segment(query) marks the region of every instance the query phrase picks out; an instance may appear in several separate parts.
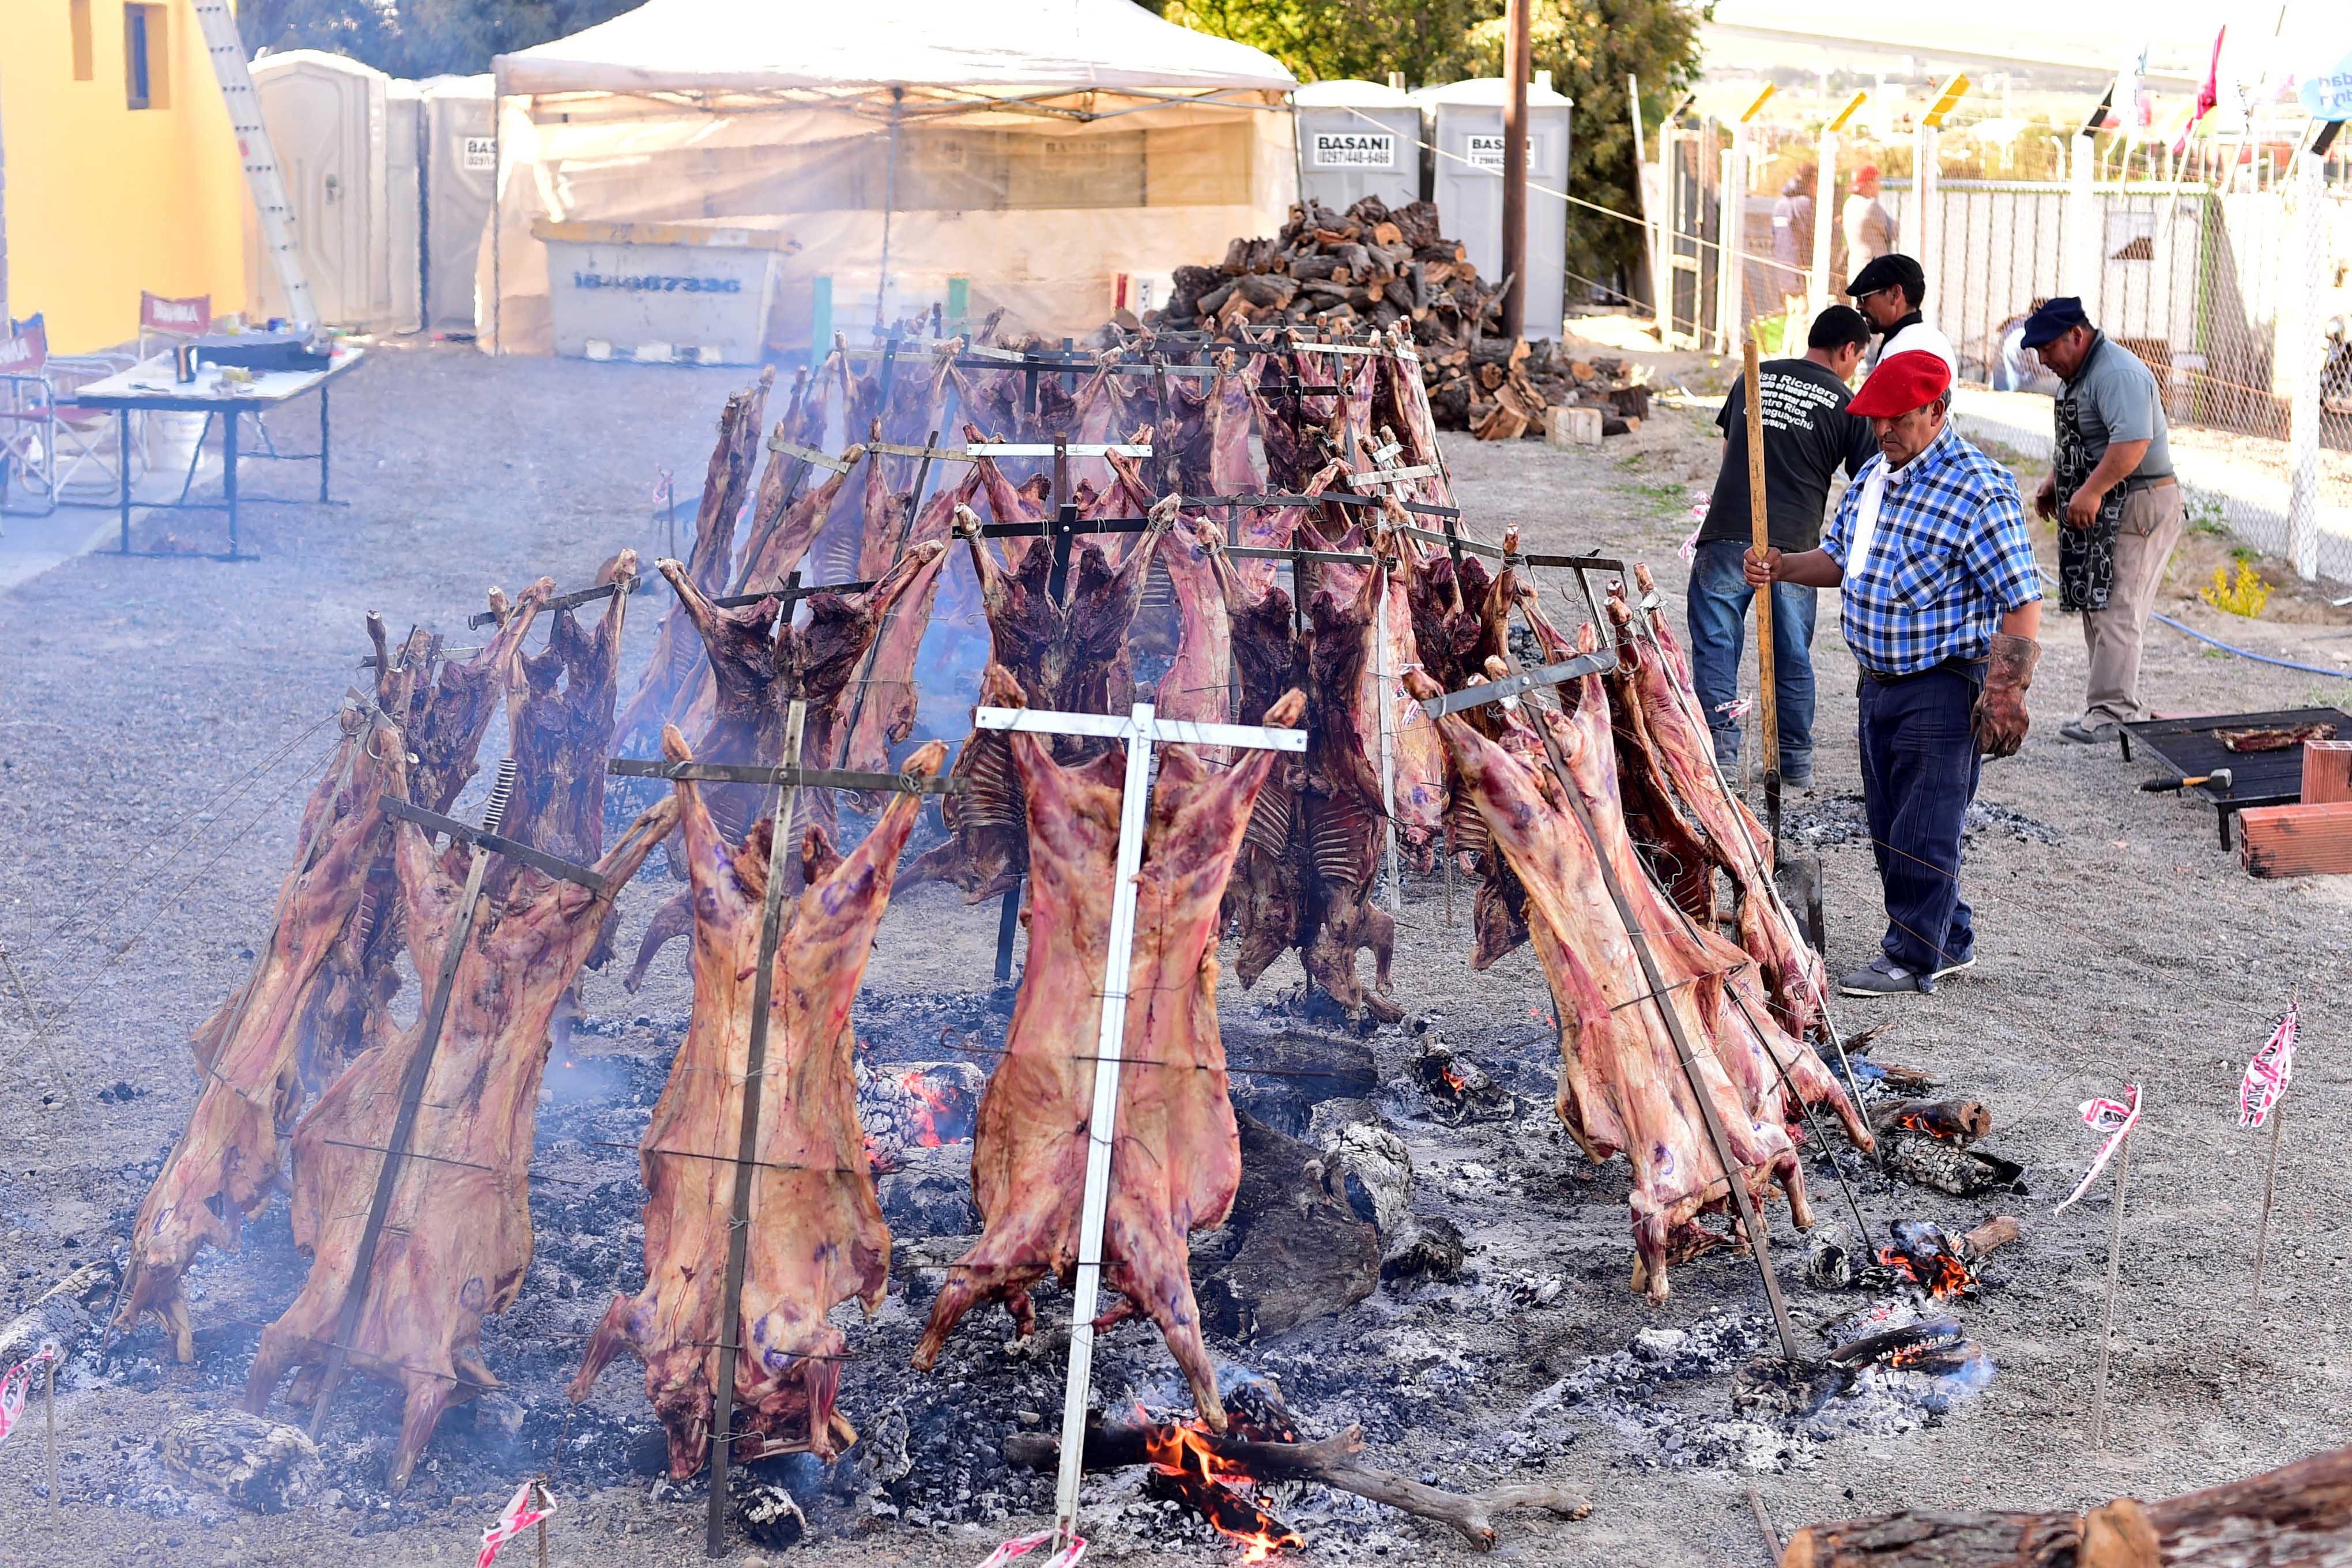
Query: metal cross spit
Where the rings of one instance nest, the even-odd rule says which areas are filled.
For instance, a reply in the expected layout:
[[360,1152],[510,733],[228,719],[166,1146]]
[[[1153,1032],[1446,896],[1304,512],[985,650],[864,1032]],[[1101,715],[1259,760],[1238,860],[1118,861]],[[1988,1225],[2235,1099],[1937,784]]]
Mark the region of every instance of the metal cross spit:
[[1174,743],[1305,752],[1306,731],[1157,719],[1152,704],[1138,703],[1127,717],[982,706],[975,710],[978,729],[1053,735],[1079,735],[1120,741],[1127,748],[1118,843],[1090,1114],[1056,1493],[1056,1550],[1066,1550],[1075,1538],[1106,1217],[1135,924],[1153,746]]
[[472,846],[469,868],[423,1019],[421,1038],[404,1075],[395,1121],[384,1146],[358,1252],[352,1282],[344,1297],[311,1413],[310,1435],[315,1441],[322,1431],[333,1396],[348,1365],[352,1341],[364,1309],[379,1245],[402,1163],[407,1158],[424,1094],[443,1031],[458,968],[475,926],[491,856],[505,856],[547,874],[602,892],[607,879],[601,874],[504,837],[499,833],[517,777],[514,759],[503,758],[479,827],[425,809],[387,794],[378,804],[387,813]]
[[802,767],[799,763],[807,708],[806,700],[793,698],[787,708],[782,766],[612,758],[607,772],[621,776],[767,784],[773,787],[773,819],[758,959],[754,975],[742,1103],[733,1183],[709,1437],[709,1498],[706,1533],[706,1556],[727,1555],[728,1477],[733,1443],[734,1388],[740,1327],[740,1299],[747,1261],[752,1183],[758,1154],[775,962],[781,942],[783,897],[799,789],[805,786],[946,794],[955,787],[947,778]]

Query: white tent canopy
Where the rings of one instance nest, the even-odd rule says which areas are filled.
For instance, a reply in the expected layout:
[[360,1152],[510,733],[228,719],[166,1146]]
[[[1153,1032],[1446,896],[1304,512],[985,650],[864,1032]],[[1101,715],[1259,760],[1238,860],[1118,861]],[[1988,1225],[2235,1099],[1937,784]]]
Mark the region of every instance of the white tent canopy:
[[943,305],[975,319],[1002,308],[1010,328],[1076,335],[1097,329],[1116,307],[1157,304],[1175,265],[1219,260],[1231,237],[1278,229],[1297,190],[1289,71],[1256,49],[1166,23],[1127,0],[650,0],[636,10],[568,37],[498,58],[500,216],[479,268],[481,336],[502,352],[551,353],[554,342],[548,247],[532,234],[534,221],[717,226],[772,233],[780,258],[766,334],[772,348],[797,352],[833,326],[859,340],[867,327]]
[[650,0],[636,9],[572,36],[498,58],[496,65],[507,93],[547,94],[585,91],[709,94],[802,89],[835,93],[893,88],[964,89],[1286,91],[1296,80],[1276,60],[1256,49],[1168,23],[1126,0],[872,0],[859,4],[773,3],[745,5],[728,0]]

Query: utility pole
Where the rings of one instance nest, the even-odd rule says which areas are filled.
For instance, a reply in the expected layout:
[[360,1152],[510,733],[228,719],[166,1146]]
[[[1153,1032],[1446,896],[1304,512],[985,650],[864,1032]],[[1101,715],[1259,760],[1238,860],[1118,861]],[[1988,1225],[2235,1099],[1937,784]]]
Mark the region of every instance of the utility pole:
[[1522,336],[1527,283],[1528,87],[1530,73],[1530,0],[1507,0],[1503,72],[1507,85],[1504,110],[1504,132],[1501,255],[1507,283],[1501,305],[1503,336],[1515,341]]

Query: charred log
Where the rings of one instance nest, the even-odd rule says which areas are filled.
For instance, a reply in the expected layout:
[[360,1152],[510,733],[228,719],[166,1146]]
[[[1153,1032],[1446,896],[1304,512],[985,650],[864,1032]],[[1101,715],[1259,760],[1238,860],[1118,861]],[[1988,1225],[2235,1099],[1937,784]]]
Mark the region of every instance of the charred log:
[[[1506,1486],[1474,1495],[1448,1492],[1363,1463],[1361,1432],[1353,1426],[1335,1436],[1310,1443],[1265,1443],[1180,1428],[1090,1426],[1086,1433],[1083,1466],[1089,1472],[1180,1462],[1190,1445],[1208,1452],[1216,1473],[1265,1482],[1310,1481],[1372,1500],[1412,1515],[1444,1522],[1481,1550],[1494,1545],[1499,1538],[1493,1518],[1508,1510],[1540,1510],[1570,1521],[1588,1517],[1592,1506],[1588,1498],[1566,1489],[1542,1484]],[[1058,1442],[1041,1434],[1012,1436],[1003,1445],[1007,1460],[1031,1468],[1052,1469],[1058,1462]]]
[[2340,1563],[2352,1544],[2352,1448],[2346,1447],[2242,1480],[2150,1504],[2123,1498],[2081,1513],[1915,1510],[1800,1530],[1780,1559],[1781,1568],[2248,1568]]

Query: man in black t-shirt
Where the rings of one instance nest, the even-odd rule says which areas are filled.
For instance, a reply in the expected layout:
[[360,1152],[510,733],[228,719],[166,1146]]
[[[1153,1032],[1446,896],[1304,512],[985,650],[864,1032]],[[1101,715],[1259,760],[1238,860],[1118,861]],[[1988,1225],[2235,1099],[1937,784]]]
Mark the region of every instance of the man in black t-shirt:
[[[1852,395],[1846,383],[1873,336],[1867,320],[1850,307],[1832,306],[1814,320],[1803,358],[1771,360],[1760,365],[1768,524],[1771,545],[1790,553],[1817,548],[1832,476],[1843,466],[1850,481],[1879,449],[1868,421],[1845,412]],[[1741,732],[1734,713],[1751,589],[1744,578],[1743,554],[1752,543],[1744,382],[1736,382],[1717,418],[1727,447],[1700,532],[1686,601],[1695,686],[1714,733],[1717,757],[1727,769],[1737,764]],[[1781,777],[1786,786],[1811,787],[1814,682],[1810,653],[1816,618],[1816,590],[1780,583],[1773,587],[1777,704]]]

